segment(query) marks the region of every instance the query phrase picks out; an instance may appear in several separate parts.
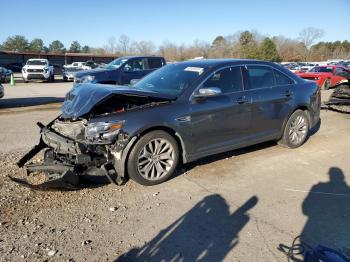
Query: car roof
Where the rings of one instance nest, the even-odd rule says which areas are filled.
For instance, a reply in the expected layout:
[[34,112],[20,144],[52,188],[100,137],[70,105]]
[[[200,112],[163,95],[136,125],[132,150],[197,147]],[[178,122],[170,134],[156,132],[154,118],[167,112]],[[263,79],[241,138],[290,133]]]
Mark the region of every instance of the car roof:
[[37,60],[42,61],[47,61],[47,59],[37,58],[32,58],[30,59],[27,60],[29,61]]
[[190,60],[182,62],[177,62],[183,64],[190,66],[207,67],[213,67],[221,65],[230,64],[255,64],[270,65],[275,63],[265,61],[250,59],[199,59],[197,60]]
[[161,56],[154,56],[150,55],[148,56],[123,56],[118,58],[122,58],[127,59],[136,58],[164,58]]

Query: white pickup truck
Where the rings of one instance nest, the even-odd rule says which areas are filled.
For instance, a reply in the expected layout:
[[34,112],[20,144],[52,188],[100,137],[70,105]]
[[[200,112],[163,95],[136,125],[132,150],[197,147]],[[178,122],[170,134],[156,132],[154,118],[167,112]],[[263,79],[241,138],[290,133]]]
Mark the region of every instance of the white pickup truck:
[[54,81],[54,67],[50,65],[48,60],[46,59],[28,59],[25,66],[22,69],[22,76],[25,83],[26,83],[30,80],[39,80],[50,81]]

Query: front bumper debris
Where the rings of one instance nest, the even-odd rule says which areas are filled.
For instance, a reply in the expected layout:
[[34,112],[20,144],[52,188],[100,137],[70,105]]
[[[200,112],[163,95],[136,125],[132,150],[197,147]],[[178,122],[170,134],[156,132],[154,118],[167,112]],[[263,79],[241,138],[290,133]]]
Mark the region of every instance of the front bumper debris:
[[[76,189],[81,187],[87,182],[97,184],[113,183],[120,185],[125,182],[124,173],[120,173],[125,170],[121,168],[116,169],[115,167],[124,163],[119,162],[113,156],[109,147],[105,145],[86,143],[68,138],[58,133],[51,128],[52,121],[49,125],[45,126],[39,122],[38,125],[41,130],[41,135],[39,143],[23,156],[17,163],[18,167],[25,167],[27,175],[38,172],[43,172],[46,176],[47,180],[43,183],[39,185],[33,185],[25,180],[10,178],[15,182],[31,188],[43,188],[41,187],[55,188]],[[39,163],[34,163],[28,162],[34,157],[44,149],[44,159]],[[118,155],[123,156],[123,150],[121,147]],[[117,174],[116,170],[120,171]]]
[[324,109],[328,109],[344,113],[350,113],[350,87],[347,85],[341,85],[333,91],[328,101],[323,104],[321,108]]

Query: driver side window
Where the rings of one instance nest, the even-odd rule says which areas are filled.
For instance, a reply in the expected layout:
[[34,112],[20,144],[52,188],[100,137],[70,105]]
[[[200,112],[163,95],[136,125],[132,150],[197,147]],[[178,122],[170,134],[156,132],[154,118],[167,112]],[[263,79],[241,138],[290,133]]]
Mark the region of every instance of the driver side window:
[[203,85],[204,88],[211,87],[216,87],[221,89],[222,93],[230,93],[240,91],[244,90],[243,89],[242,76],[240,66],[235,66],[237,67],[231,67],[220,70],[214,73]]
[[130,59],[124,66],[124,71],[134,72],[136,71],[140,71],[144,70],[144,60],[142,59]]

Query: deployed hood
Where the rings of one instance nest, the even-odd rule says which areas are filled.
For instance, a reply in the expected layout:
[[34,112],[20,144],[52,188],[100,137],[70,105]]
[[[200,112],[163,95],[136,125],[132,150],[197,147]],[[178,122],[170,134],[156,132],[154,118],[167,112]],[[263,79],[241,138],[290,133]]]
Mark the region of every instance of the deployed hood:
[[62,117],[76,119],[84,115],[89,113],[94,107],[102,101],[114,95],[118,95],[134,97],[147,97],[154,98],[155,101],[160,101],[175,100],[176,98],[175,96],[153,92],[140,90],[132,87],[120,86],[109,85],[95,84],[79,84],[74,87],[71,91],[67,93],[65,100],[62,106]]

